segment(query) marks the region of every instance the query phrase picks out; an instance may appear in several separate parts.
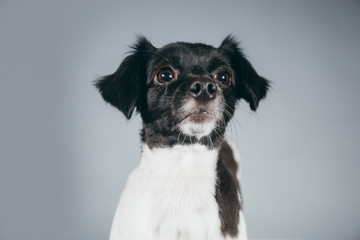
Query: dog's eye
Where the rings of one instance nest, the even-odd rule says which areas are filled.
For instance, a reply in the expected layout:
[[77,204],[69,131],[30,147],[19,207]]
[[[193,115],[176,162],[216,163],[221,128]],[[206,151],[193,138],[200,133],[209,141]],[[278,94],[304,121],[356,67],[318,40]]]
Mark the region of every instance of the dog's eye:
[[157,74],[157,81],[161,83],[165,83],[171,81],[174,77],[174,72],[170,69],[162,69],[164,70],[160,70]]
[[231,78],[229,74],[225,71],[219,71],[214,74],[214,78],[217,82],[218,81],[227,86],[229,86],[231,82]]

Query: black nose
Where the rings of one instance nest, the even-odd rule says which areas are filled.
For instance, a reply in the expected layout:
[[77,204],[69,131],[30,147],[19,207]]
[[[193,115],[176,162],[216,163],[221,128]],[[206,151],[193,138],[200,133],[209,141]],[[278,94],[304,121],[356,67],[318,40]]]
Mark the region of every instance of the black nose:
[[196,81],[191,84],[189,93],[190,93],[191,96],[198,100],[203,101],[207,101],[212,99],[216,97],[216,93],[217,87],[213,82],[207,81]]

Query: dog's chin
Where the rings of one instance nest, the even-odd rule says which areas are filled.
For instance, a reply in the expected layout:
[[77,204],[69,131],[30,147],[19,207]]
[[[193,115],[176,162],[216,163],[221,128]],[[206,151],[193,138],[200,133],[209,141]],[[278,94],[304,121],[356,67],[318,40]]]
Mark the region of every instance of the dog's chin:
[[216,119],[211,115],[207,113],[193,113],[183,120],[179,126],[182,133],[187,134],[185,135],[193,136],[199,139],[206,136],[210,135],[213,130],[215,129],[216,125]]

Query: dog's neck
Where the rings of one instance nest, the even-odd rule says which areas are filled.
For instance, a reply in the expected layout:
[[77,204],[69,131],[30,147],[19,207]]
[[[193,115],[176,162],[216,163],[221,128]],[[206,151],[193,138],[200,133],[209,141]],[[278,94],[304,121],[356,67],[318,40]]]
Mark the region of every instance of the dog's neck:
[[152,126],[144,123],[143,128],[141,132],[141,138],[142,142],[146,144],[150,149],[155,148],[163,148],[172,147],[176,145],[189,145],[198,144],[206,146],[209,149],[218,149],[222,145],[224,141],[224,137],[225,127],[216,129],[210,135],[200,138],[195,137],[197,136],[190,136],[182,133],[178,130],[174,129],[171,131],[159,131],[159,129],[154,130]]
[[[215,169],[218,157],[219,151],[218,149],[209,149],[205,146],[197,143],[196,144],[186,145],[175,145],[170,148],[166,147],[156,148],[149,148],[148,144],[143,144],[142,149],[142,164],[144,160],[145,161],[150,164],[152,168],[159,168],[157,167],[165,168],[164,164],[168,164],[173,165],[174,163],[177,167],[182,166],[188,166],[193,163],[198,161],[205,161],[204,165],[209,165],[211,169]],[[194,168],[194,172],[198,172],[199,168]]]

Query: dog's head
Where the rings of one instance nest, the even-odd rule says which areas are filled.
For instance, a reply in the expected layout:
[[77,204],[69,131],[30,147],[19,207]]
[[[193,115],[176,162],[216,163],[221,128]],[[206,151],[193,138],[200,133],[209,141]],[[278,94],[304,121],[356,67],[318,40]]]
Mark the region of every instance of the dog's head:
[[115,73],[104,77],[96,82],[96,86],[105,100],[122,111],[129,120],[135,109],[140,113],[144,123],[143,140],[152,145],[172,145],[180,142],[184,143],[196,141],[203,142],[207,139],[212,142],[222,138],[226,125],[233,115],[236,102],[241,99],[246,100],[254,112],[257,108],[260,100],[266,96],[269,84],[267,80],[258,75],[250,63],[244,56],[233,37],[227,36],[218,48],[199,43],[186,43],[182,42],[172,43],[160,48],[155,48],[145,37],[139,37],[130,55],[125,58]]

